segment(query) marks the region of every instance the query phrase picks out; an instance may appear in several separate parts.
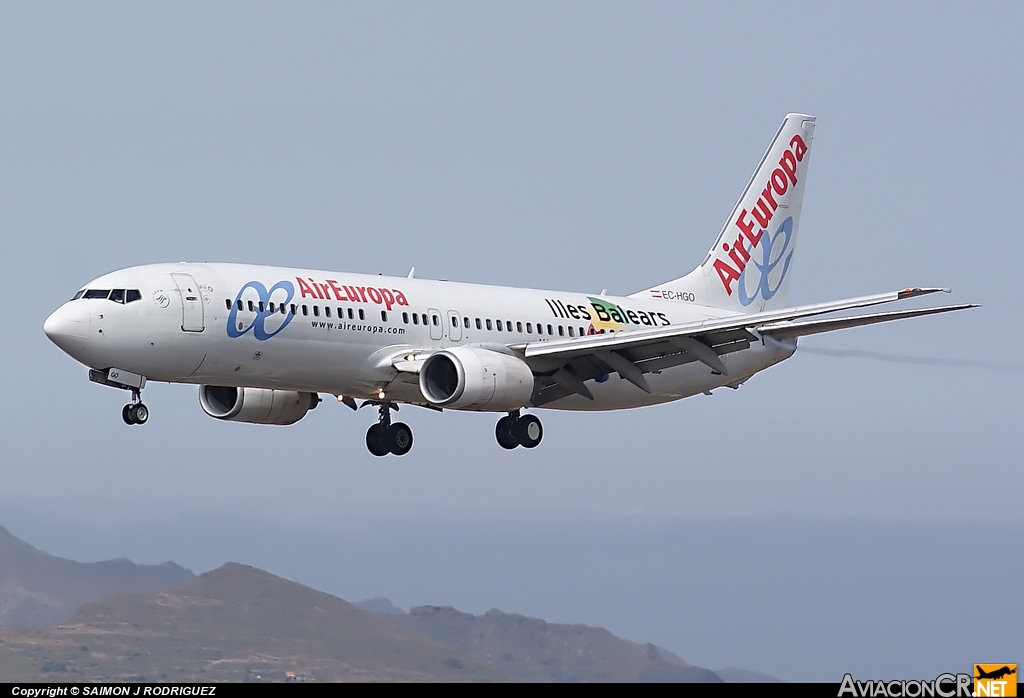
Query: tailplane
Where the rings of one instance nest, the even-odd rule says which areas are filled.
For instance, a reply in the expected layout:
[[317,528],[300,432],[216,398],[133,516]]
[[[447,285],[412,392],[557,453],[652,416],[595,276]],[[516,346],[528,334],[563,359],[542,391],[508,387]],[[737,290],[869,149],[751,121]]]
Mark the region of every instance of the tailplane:
[[636,298],[663,298],[749,313],[785,307],[790,272],[793,259],[815,121],[812,115],[788,114],[703,262],[686,276],[634,294]]

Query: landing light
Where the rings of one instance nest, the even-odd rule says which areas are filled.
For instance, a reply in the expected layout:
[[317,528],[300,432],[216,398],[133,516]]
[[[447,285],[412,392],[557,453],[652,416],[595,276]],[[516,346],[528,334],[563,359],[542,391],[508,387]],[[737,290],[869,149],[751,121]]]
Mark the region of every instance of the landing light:
[[410,354],[406,355],[405,360],[410,362],[416,360],[416,355],[414,354]]
[[382,400],[385,398],[385,392],[382,390],[381,389],[378,393],[378,398]]
[[342,394],[338,394],[337,393],[336,398],[338,402],[342,402],[344,401],[344,397]]

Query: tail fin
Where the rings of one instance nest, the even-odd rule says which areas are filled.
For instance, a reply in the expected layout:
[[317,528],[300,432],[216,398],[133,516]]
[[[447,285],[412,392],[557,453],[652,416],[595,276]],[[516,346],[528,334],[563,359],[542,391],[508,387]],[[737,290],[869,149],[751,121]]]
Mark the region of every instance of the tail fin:
[[795,248],[815,118],[805,114],[787,114],[781,126],[704,261],[688,275],[632,295],[637,298],[665,298],[749,313],[785,307],[789,273]]

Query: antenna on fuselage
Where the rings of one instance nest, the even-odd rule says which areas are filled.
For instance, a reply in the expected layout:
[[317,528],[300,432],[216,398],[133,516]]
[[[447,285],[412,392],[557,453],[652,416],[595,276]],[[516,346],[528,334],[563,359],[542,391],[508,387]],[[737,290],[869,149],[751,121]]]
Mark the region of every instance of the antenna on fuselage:
[[407,276],[407,278],[412,279],[414,278],[415,269],[414,265],[410,270]]

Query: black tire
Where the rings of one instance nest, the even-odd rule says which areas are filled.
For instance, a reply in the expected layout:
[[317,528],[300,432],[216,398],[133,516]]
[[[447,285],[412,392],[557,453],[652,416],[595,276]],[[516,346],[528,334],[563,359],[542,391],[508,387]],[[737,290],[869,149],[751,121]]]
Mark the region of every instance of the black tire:
[[366,434],[366,446],[371,454],[378,457],[382,457],[390,453],[390,449],[387,443],[386,433],[380,424],[373,424],[368,430]]
[[122,410],[122,419],[126,425],[133,425],[137,422],[134,422],[132,405],[126,404]]
[[134,423],[140,425],[144,424],[148,421],[149,415],[148,407],[147,407],[142,403],[137,403],[132,406],[132,416]]
[[504,416],[497,423],[495,431],[497,442],[503,448],[509,450],[515,449],[519,444],[513,433],[513,429],[515,422],[511,416]]
[[524,415],[517,420],[513,427],[512,433],[519,444],[526,448],[531,449],[539,445],[543,437],[543,428],[539,419],[532,415]]
[[391,425],[386,434],[386,440],[390,448],[390,452],[398,457],[407,454],[411,449],[413,445],[413,436],[411,428],[404,423],[396,422]]

